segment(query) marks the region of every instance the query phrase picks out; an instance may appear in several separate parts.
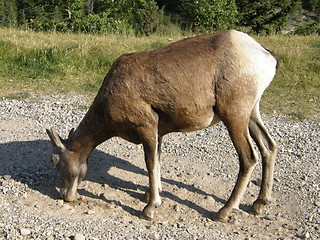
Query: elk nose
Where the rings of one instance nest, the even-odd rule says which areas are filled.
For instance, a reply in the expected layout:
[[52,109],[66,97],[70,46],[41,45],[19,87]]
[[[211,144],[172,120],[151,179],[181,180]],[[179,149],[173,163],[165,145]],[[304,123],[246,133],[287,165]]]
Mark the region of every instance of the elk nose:
[[61,189],[60,194],[64,201],[68,202],[72,202],[72,201],[76,200],[76,193],[72,193],[71,191],[66,191],[68,190]]

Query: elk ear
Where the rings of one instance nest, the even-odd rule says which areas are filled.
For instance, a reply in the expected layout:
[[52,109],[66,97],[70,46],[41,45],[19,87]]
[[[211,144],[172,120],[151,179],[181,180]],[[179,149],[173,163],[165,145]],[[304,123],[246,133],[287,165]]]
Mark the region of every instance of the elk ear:
[[46,129],[46,131],[54,147],[63,148],[65,148],[61,138],[55,130],[51,128],[50,130],[48,129]]
[[59,162],[59,155],[57,154],[52,154],[51,159],[51,161],[56,168]]

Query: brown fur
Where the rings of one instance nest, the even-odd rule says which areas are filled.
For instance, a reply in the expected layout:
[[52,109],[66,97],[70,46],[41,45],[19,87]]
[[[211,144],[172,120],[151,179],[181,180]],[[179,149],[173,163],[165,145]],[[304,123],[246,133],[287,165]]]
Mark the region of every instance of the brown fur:
[[[75,187],[85,174],[87,156],[97,145],[114,136],[118,136],[137,144],[143,143],[146,164],[149,172],[149,182],[150,188],[146,194],[148,203],[143,212],[143,216],[147,218],[153,218],[155,206],[161,203],[159,194],[161,190],[159,161],[156,156],[161,153],[161,137],[171,132],[184,131],[192,131],[208,127],[222,120],[228,129],[230,136],[239,155],[240,169],[236,185],[226,205],[218,213],[218,219],[226,219],[231,209],[238,205],[248,182],[257,158],[249,133],[257,144],[262,155],[263,161],[263,180],[260,194],[253,207],[258,213],[270,200],[271,192],[273,167],[277,149],[276,145],[268,133],[261,120],[259,110],[259,101],[264,89],[272,78],[263,80],[265,73],[252,68],[258,60],[257,68],[266,65],[261,71],[271,72],[275,71],[276,64],[270,53],[246,35],[233,31],[226,31],[213,35],[206,35],[185,39],[153,51],[129,54],[119,57],[107,75],[93,103],[75,132],[71,132],[67,140],[63,141],[52,129],[47,131],[54,146],[54,153],[59,156],[59,161],[54,161],[58,167],[62,181],[61,195],[66,200],[73,200],[75,196]],[[252,51],[252,58],[256,57],[255,52],[259,52],[264,59],[252,59],[248,51]],[[70,175],[79,177],[73,179]],[[267,61],[262,63],[258,61]]]

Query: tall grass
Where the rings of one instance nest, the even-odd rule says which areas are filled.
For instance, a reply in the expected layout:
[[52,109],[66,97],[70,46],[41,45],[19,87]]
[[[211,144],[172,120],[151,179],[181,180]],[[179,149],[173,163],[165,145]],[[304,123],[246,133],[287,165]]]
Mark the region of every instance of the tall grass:
[[319,108],[320,96],[320,40],[319,36],[305,36],[283,35],[276,35],[274,36],[259,38],[258,40],[278,55],[280,62],[280,67],[274,80],[267,90],[263,99],[262,104],[269,112],[272,109],[279,113],[289,114],[296,119],[303,119],[313,117],[319,117],[320,107]]
[[154,36],[152,38],[144,37],[140,38],[132,36],[110,35],[95,35],[73,34],[29,32],[6,29],[0,29],[0,90],[10,91],[19,89],[21,91],[25,90],[46,92],[51,91],[68,92],[72,91],[84,93],[97,91],[104,77],[117,57],[124,53],[146,50],[165,45],[167,41],[165,38]]
[[[28,32],[10,29],[0,29],[0,96],[7,96],[12,92],[25,93],[21,96],[28,96],[27,92],[37,92],[45,94],[51,92],[95,94],[100,86],[104,77],[117,57],[124,53],[153,49],[183,38],[181,35],[140,37],[117,35],[94,35]],[[294,117],[300,119],[319,116],[320,60],[320,39],[316,36],[291,36],[276,35],[268,37],[256,37],[259,42],[276,53],[282,63],[276,77],[266,92],[262,100],[262,109],[270,113],[275,113],[289,114]]]

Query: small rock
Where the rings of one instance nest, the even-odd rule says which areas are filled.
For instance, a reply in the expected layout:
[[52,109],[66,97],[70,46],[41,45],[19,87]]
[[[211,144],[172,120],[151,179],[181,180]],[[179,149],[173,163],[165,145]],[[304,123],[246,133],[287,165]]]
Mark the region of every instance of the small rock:
[[314,203],[315,206],[320,207],[320,201],[316,200]]
[[96,213],[92,210],[88,210],[86,213],[86,214],[91,215],[95,214]]
[[180,206],[178,205],[174,205],[173,209],[177,212],[180,212]]
[[85,236],[83,234],[77,233],[73,238],[73,240],[85,240]]
[[255,179],[257,180],[252,180],[252,183],[256,185],[257,186],[261,186],[262,180],[259,178]]
[[92,201],[88,201],[87,206],[88,204],[88,209],[93,210],[94,208],[94,202]]
[[52,236],[50,236],[45,239],[47,240],[54,240],[56,239]]
[[20,231],[21,235],[25,236],[31,234],[31,230],[26,228],[21,228]]
[[63,204],[62,208],[66,210],[70,210],[72,207],[71,206],[67,204]]
[[234,216],[230,216],[228,220],[228,223],[236,225],[239,223],[236,217]]
[[153,233],[149,235],[149,239],[151,239],[155,240],[159,239],[159,234],[157,233]]
[[270,221],[272,221],[276,220],[276,216],[274,215],[267,215],[263,218]]
[[114,209],[118,206],[114,203],[116,202],[109,202],[111,203],[106,203],[105,206],[106,209]]
[[211,202],[214,202],[214,198],[212,196],[208,195],[204,197],[206,198],[205,199]]
[[149,225],[145,227],[147,228],[147,229],[151,231],[154,231],[158,228],[154,225]]
[[10,180],[11,179],[11,175],[4,175],[3,178],[5,180]]
[[310,238],[310,233],[308,232],[307,231],[304,235],[305,240],[306,239]]

